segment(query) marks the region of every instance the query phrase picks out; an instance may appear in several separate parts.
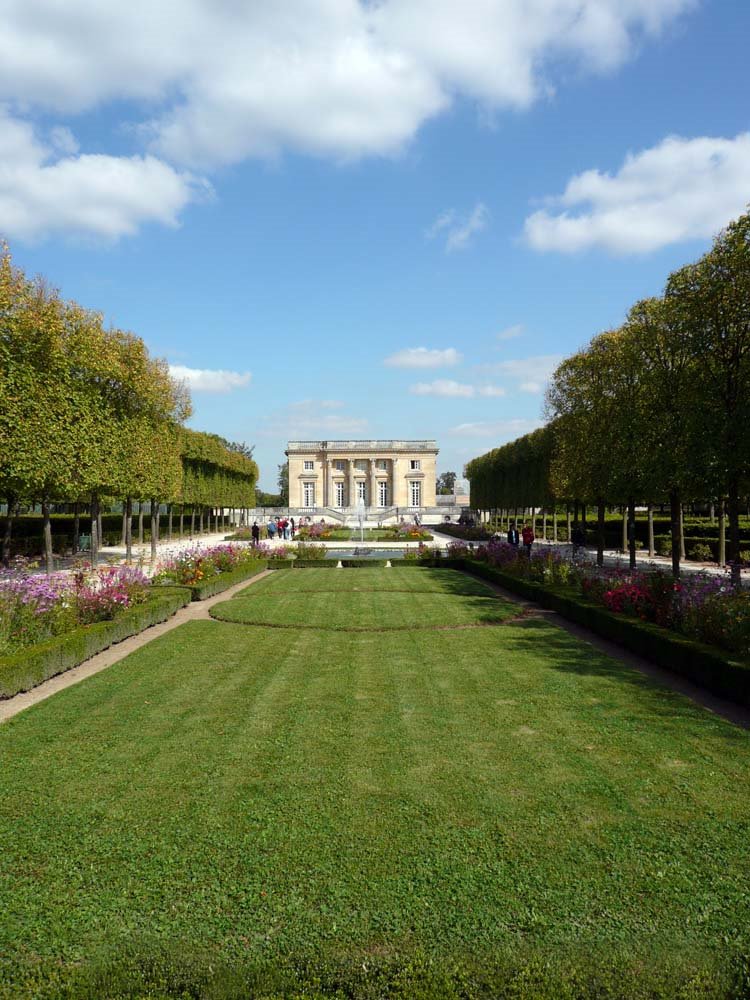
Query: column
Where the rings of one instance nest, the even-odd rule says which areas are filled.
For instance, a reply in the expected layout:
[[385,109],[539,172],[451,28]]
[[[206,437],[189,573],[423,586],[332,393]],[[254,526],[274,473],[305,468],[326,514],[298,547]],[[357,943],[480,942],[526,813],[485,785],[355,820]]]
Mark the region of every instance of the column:
[[326,497],[327,497],[326,505],[330,507],[335,507],[335,499],[333,485],[333,462],[330,458],[326,459],[324,472],[325,478]]
[[374,508],[378,506],[376,460],[371,458],[369,461],[369,506]]
[[348,459],[348,490],[347,505],[353,508],[356,504],[355,466],[354,459]]

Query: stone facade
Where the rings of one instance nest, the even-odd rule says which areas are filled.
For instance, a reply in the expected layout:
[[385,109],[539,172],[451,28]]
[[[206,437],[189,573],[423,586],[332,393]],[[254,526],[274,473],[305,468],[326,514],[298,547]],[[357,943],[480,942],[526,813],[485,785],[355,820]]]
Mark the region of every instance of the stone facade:
[[363,500],[366,508],[374,511],[395,508],[416,511],[435,506],[436,460],[438,450],[435,441],[387,441],[290,441],[286,452],[289,462],[289,506],[302,510],[318,510],[326,508],[340,510],[357,508],[359,498]]

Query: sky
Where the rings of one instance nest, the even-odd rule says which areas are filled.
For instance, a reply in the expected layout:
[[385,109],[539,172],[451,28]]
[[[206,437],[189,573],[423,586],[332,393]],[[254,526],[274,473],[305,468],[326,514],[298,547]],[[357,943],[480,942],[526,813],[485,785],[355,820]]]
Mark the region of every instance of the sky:
[[102,312],[108,324],[135,332],[191,386],[194,410],[190,426],[254,445],[262,489],[273,492],[288,439],[437,439],[439,471],[461,472],[467,460],[542,425],[545,383],[556,364],[604,329],[617,327],[636,300],[660,293],[670,272],[704,253],[716,233],[750,204],[750,2],[737,0],[286,0],[271,4],[241,0],[0,0],[0,233],[27,274],[43,274],[65,297]]

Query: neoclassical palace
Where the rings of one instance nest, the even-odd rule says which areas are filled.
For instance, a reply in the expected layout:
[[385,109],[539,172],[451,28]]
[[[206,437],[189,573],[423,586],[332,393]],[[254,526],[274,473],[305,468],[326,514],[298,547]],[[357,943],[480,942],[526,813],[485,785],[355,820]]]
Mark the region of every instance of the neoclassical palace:
[[357,507],[360,500],[368,508],[404,508],[415,511],[435,506],[437,446],[435,440],[405,441],[394,440],[340,441],[290,441],[286,452],[289,462],[289,506],[310,510],[324,508],[341,509]]

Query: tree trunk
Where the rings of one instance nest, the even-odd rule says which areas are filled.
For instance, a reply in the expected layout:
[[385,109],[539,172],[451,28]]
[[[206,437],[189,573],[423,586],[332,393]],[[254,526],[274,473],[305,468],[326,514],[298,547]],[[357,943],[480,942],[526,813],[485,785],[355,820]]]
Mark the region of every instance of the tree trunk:
[[729,559],[731,570],[731,579],[734,586],[739,587],[741,582],[740,541],[739,514],[739,484],[736,477],[732,477],[729,482],[728,505],[729,537]]
[[543,508],[541,513],[542,519],[542,538],[545,542],[547,538],[547,512],[546,508]]
[[654,531],[654,519],[653,504],[648,504],[648,537],[649,557],[653,558],[655,554]]
[[49,576],[54,572],[54,557],[52,543],[52,537],[49,500],[45,497],[42,501],[43,529],[44,550],[46,574]]
[[628,540],[627,517],[627,510],[625,506],[622,507],[622,527],[621,550],[623,554],[628,551]]
[[150,543],[151,565],[155,566],[157,555],[157,547],[159,531],[159,505],[153,497],[150,501],[151,536]]
[[126,544],[127,534],[127,521],[126,506],[123,502],[122,522],[121,539],[121,545],[123,548]]
[[557,513],[557,506],[553,510],[553,542],[556,543],[558,542],[558,536]]
[[194,504],[191,508],[191,520],[190,537],[192,538],[195,533],[195,507]]
[[570,543],[571,541],[571,516],[570,505],[566,503],[566,516],[567,538],[567,542]]
[[168,541],[171,542],[173,535],[173,506],[171,502],[168,506]]
[[199,534],[203,535],[204,527],[204,506],[200,504],[199,515]]
[[97,494],[92,494],[90,513],[91,513],[90,544],[91,563],[94,568],[97,567],[100,541],[99,534],[99,502]]
[[628,532],[629,554],[629,566],[631,570],[635,570],[636,566],[636,542],[635,503],[635,499],[631,497],[628,502]]
[[722,498],[719,502],[719,515],[718,519],[719,523],[719,566],[724,569],[726,565],[726,528],[725,503]]
[[74,510],[73,534],[72,545],[73,556],[78,553],[80,546],[80,505],[78,501],[73,504]]
[[180,504],[179,533],[181,539],[183,537],[184,527],[184,504]]
[[584,502],[582,505],[582,525],[584,532],[587,530],[587,506]]
[[139,511],[138,524],[138,542],[139,546],[142,546],[144,542],[144,504],[142,500],[138,500]]
[[686,559],[685,539],[684,528],[684,514],[682,505],[680,505],[680,553],[682,562]]
[[129,495],[125,500],[126,522],[126,535],[125,539],[126,559],[127,566],[132,564],[132,499]]
[[680,561],[681,557],[680,538],[680,524],[681,520],[680,509],[680,495],[678,491],[672,491],[670,494],[670,515],[672,571],[675,578],[679,578],[680,574]]
[[[573,522],[578,524],[579,520],[579,501],[576,499],[574,502],[574,511]],[[570,530],[570,524],[569,527]]]
[[99,544],[100,550],[104,545],[101,506],[97,503],[97,523]]
[[2,561],[3,565],[8,566],[10,562],[13,520],[16,515],[17,507],[17,500],[14,494],[9,494],[7,498],[7,514],[2,545]]
[[711,526],[715,523],[715,503],[711,501],[710,505],[710,509],[709,513]]
[[606,513],[606,505],[604,500],[600,498],[597,505],[597,566],[604,566],[605,535]]

